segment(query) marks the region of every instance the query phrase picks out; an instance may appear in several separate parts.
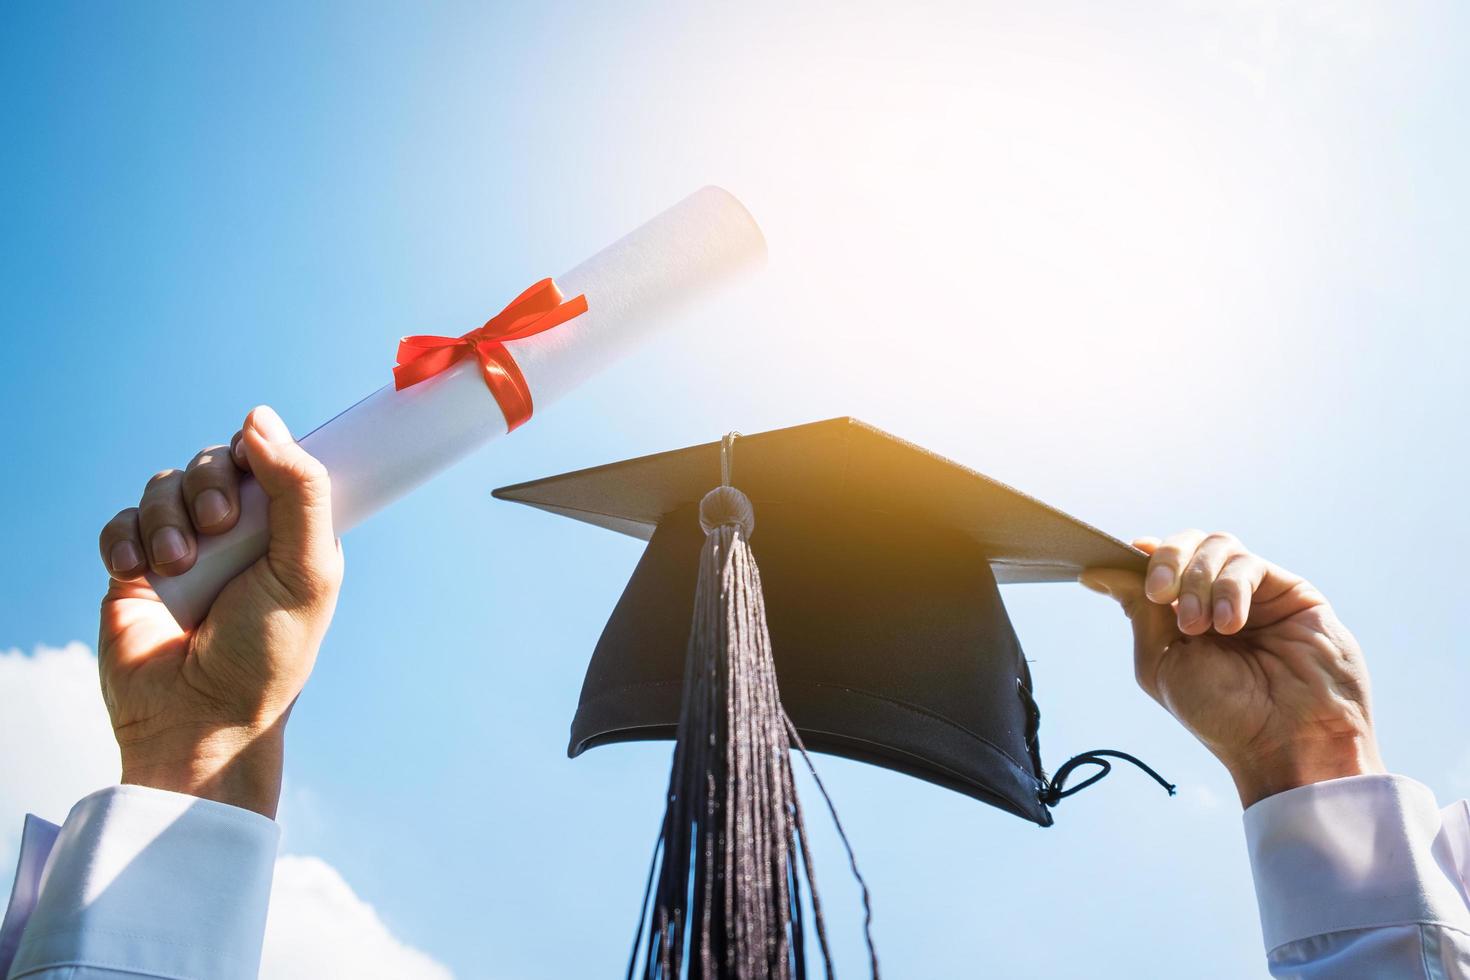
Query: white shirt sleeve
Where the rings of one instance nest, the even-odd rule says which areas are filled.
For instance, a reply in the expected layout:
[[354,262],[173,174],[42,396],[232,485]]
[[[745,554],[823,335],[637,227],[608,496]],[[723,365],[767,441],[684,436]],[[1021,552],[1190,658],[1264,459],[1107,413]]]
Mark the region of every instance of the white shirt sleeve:
[[[157,790],[122,785],[101,791],[79,802],[60,829],[28,819],[15,888],[0,934],[0,970],[13,980],[104,980],[144,977],[252,980],[257,976],[279,830],[274,822],[250,811]],[[1428,788],[1401,776],[1364,776],[1315,784],[1267,798],[1246,810],[1244,821],[1270,970],[1274,977],[1308,980],[1355,977],[1470,980],[1470,810],[1463,801],[1440,812]]]
[[1462,980],[1470,977],[1470,895],[1465,882],[1470,870],[1470,812],[1463,801],[1441,811],[1427,787],[1405,777],[1384,775],[1345,778],[1301,787],[1262,800],[1245,811],[1244,823],[1271,976],[1312,980],[1351,978]]
[[134,786],[116,786],[94,793],[76,804],[60,829],[32,817],[27,822],[15,886],[0,934],[0,973],[12,980],[137,980],[141,977],[222,980],[256,980],[280,829],[274,821],[247,810],[179,794]]

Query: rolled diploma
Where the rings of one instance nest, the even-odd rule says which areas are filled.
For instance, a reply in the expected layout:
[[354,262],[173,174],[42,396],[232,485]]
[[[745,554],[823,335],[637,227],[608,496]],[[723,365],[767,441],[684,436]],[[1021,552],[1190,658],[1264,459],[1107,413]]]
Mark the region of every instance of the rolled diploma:
[[[587,296],[588,311],[544,333],[505,343],[526,377],[537,412],[597,372],[680,307],[765,259],[765,243],[757,224],[739,201],[721,188],[706,186],[555,280],[566,297]],[[474,358],[466,358],[440,374],[400,391],[388,384],[302,438],[299,443],[324,464],[331,476],[334,529],[339,535],[505,431],[506,421]],[[183,629],[191,629],[201,621],[222,587],[267,551],[267,499],[257,483],[247,477],[240,487],[241,518],[231,532],[199,537],[196,563],[187,573],[172,577],[148,575],[149,582]]]

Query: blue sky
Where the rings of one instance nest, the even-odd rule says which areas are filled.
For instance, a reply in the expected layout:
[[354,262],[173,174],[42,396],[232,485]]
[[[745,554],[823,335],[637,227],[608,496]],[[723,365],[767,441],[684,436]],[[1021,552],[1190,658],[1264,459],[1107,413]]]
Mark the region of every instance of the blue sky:
[[[744,199],[768,234],[771,266],[749,289],[686,320],[574,394],[347,537],[348,575],[335,626],[291,724],[284,849],[327,863],[398,939],[467,978],[611,975],[626,957],[668,763],[667,745],[607,747],[568,762],[565,737],[588,654],[640,551],[635,541],[489,499],[492,487],[618,458],[838,415],[855,415],[1031,492],[1121,536],[1222,527],[1321,586],[1366,647],[1387,763],[1451,798],[1470,793],[1470,748],[1464,733],[1464,450],[1470,149],[1465,130],[1467,8],[1455,4],[1191,2],[1172,4],[534,4],[119,5],[10,2],[0,9],[0,314],[7,366],[0,501],[12,555],[0,575],[0,650],[94,642],[102,580],[94,534],[155,472],[230,434],[253,404],[271,403],[302,433],[385,381],[400,333],[462,333],[536,278],[562,271],[696,187],[717,182]],[[1048,764],[1097,745],[1136,751],[1182,787],[1173,801],[1129,771],[1065,803],[1047,831],[934,787],[836,759],[821,762],[875,896],[879,950],[890,976],[1236,977],[1260,973],[1259,935],[1233,790],[1211,758],[1132,684],[1127,627],[1107,602],[1076,587],[1036,586],[1005,594],[1036,677]],[[857,906],[835,838],[814,818],[819,873],[845,977],[863,965]],[[0,821],[52,791],[14,778],[0,795]],[[64,768],[85,750],[30,733],[24,749]],[[35,698],[42,731],[64,731],[79,706]]]

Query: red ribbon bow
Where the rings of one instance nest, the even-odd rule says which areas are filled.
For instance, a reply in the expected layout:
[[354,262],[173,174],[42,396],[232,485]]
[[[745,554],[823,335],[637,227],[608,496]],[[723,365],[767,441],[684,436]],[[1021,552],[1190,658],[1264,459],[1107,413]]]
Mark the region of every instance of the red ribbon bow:
[[583,294],[567,301],[551,278],[547,278],[531,286],[482,326],[459,337],[424,335],[408,336],[400,340],[394,369],[395,389],[402,390],[436,375],[472,354],[478,359],[485,383],[503,412],[510,432],[531,418],[533,407],[530,389],[522,372],[504,344],[549,330],[585,312],[588,307]]

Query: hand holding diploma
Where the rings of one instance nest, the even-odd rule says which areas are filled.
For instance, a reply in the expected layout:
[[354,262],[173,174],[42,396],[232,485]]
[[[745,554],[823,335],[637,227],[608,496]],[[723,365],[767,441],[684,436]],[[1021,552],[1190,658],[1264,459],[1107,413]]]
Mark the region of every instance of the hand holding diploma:
[[123,754],[123,780],[231,803],[273,816],[278,798],[285,719],[309,672],[335,603],[342,563],[334,537],[494,437],[527,423],[534,412],[593,374],[669,313],[764,258],[764,240],[747,211],[732,195],[711,186],[690,196],[559,278],[537,282],[482,325],[459,337],[415,336],[403,338],[391,383],[295,442],[273,410],[255,409],[230,444],[202,450],[185,469],[161,472],[149,482],[137,506],[120,512],[101,534],[102,557],[113,578],[103,610],[99,651],[108,706]]
[[[333,522],[339,535],[484,444],[527,422],[534,414],[612,362],[671,315],[765,260],[765,240],[742,203],[720,188],[706,186],[554,280],[538,282],[478,328],[459,336],[410,336],[400,342],[394,380],[303,437],[300,443],[331,473]],[[229,530],[200,539],[193,565],[185,572],[151,575],[150,584],[183,628],[201,621],[219,589],[264,553],[267,537],[266,498],[249,478],[240,487],[238,520]],[[385,374],[392,348],[385,345]]]
[[[98,546],[112,579],[102,605],[98,651],[103,693],[122,755],[122,782],[164,789],[238,806],[274,818],[279,797],[287,716],[311,671],[334,610],[343,571],[342,555],[333,532],[330,479],[323,465],[299,446],[275,411],[262,406],[251,412],[229,446],[214,446],[199,452],[184,470],[163,470],[149,481],[137,506],[121,510],[102,530]],[[143,576],[146,571],[165,578],[185,574],[195,563],[201,541],[229,532],[240,519],[240,484],[248,472],[268,500],[269,538],[266,553],[228,583],[195,630],[183,631]]]
[[151,479],[137,506],[123,511],[103,530],[100,546],[113,581],[104,605],[100,644],[104,689],[123,756],[125,780],[274,813],[278,796],[285,719],[309,672],[334,606],[342,565],[335,537],[488,441],[531,420],[532,414],[603,367],[671,312],[764,259],[764,239],[745,208],[727,192],[710,186],[690,196],[557,279],[538,281],[480,326],[459,337],[410,336],[400,343],[394,381],[295,442],[273,410],[255,409],[230,444],[202,450],[184,470],[167,470]]

